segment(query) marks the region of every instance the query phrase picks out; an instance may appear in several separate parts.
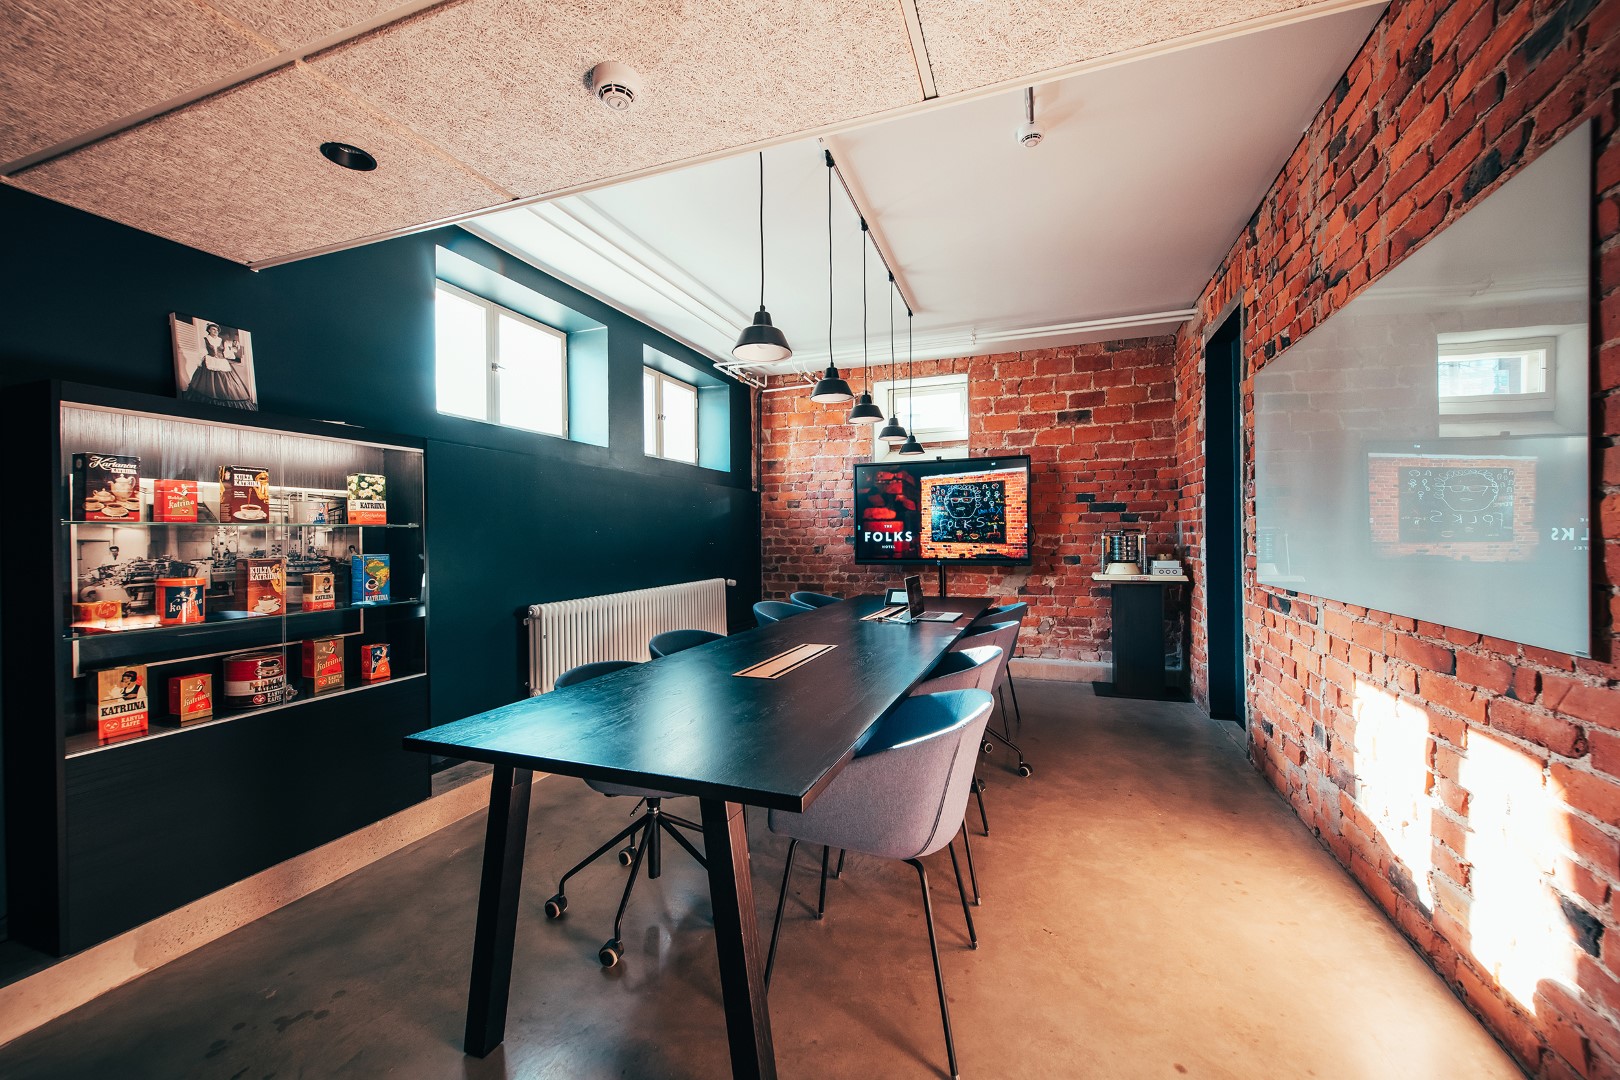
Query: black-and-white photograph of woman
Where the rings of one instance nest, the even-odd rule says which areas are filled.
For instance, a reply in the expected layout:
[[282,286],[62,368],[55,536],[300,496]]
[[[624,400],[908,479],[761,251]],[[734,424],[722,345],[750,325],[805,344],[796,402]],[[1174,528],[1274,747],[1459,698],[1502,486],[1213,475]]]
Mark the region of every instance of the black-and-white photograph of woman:
[[250,332],[173,312],[171,318],[174,346],[177,390],[180,398],[251,411],[257,411],[256,384],[251,349]]

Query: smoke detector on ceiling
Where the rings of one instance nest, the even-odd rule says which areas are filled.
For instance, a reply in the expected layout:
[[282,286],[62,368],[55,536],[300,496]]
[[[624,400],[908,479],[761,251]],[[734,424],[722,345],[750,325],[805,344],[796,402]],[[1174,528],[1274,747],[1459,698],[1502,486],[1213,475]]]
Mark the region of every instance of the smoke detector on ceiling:
[[1025,90],[1024,98],[1025,110],[1025,121],[1018,129],[1016,135],[1017,140],[1020,145],[1027,148],[1033,148],[1039,145],[1044,137],[1044,129],[1035,121],[1034,112],[1034,88],[1030,87]]
[[642,90],[641,77],[627,65],[614,61],[606,61],[595,66],[589,74],[589,85],[599,101],[606,107],[617,113],[624,113],[631,110]]

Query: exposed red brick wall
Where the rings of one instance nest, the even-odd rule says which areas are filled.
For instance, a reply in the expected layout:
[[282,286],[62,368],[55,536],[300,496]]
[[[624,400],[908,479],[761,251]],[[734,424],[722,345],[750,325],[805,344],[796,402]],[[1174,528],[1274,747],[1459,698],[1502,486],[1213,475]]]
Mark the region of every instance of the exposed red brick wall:
[[[1100,534],[1125,522],[1146,531],[1155,549],[1176,543],[1172,517],[1177,481],[1172,442],[1172,368],[1175,339],[1164,337],[928,362],[917,366],[917,376],[967,372],[970,397],[970,448],[973,455],[1028,454],[1033,462],[1029,513],[1034,559],[1031,567],[950,568],[950,591],[1028,601],[1032,616],[1020,638],[1020,655],[1090,661],[1108,659],[1108,594],[1089,577],[1098,567]],[[871,432],[846,423],[849,406],[816,405],[803,389],[762,395],[763,596],[778,599],[797,589],[846,594],[877,591],[898,578],[896,568],[853,564],[852,466],[871,457]],[[924,567],[925,583],[932,592],[932,572]]]
[[[1585,660],[1407,618],[1255,585],[1252,467],[1246,501],[1246,639],[1252,756],[1261,771],[1459,994],[1533,1074],[1620,1076],[1620,669],[1613,664],[1620,564],[1620,142],[1615,137],[1620,48],[1620,3],[1395,0],[1321,110],[1199,300],[1200,318],[1177,335],[1176,456],[1183,471],[1177,506],[1201,581],[1203,339],[1234,299],[1244,306],[1246,448],[1252,452],[1252,380],[1255,371],[1586,118],[1597,120],[1593,431],[1596,660]],[[1206,682],[1202,595],[1195,592],[1195,678],[1202,693]]]

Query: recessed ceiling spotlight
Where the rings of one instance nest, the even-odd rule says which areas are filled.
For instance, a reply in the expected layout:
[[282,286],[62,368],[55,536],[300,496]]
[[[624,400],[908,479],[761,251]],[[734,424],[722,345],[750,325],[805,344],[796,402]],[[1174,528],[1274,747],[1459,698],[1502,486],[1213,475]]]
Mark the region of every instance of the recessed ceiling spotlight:
[[1017,139],[1020,145],[1029,148],[1033,148],[1039,145],[1044,137],[1044,131],[1034,120],[1034,92],[1033,87],[1027,87],[1025,93],[1025,123],[1020,126],[1017,132]]
[[642,89],[640,76],[627,65],[614,61],[606,61],[595,66],[589,74],[588,79],[591,89],[601,103],[614,112],[625,113],[633,107]]
[[344,168],[362,172],[375,170],[378,164],[375,158],[363,149],[342,142],[324,142],[319,147],[321,154],[334,163]]

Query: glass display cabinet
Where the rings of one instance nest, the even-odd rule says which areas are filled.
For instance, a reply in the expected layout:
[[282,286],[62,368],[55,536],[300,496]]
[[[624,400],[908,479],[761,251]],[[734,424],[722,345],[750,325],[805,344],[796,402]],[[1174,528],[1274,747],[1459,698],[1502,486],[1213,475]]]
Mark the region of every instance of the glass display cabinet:
[[9,911],[12,936],[54,953],[80,948],[426,797],[426,765],[401,751],[398,737],[426,720],[426,574],[422,445],[335,424],[295,420],[63,384],[8,395],[7,418],[30,450],[18,461],[6,532],[4,726]]

